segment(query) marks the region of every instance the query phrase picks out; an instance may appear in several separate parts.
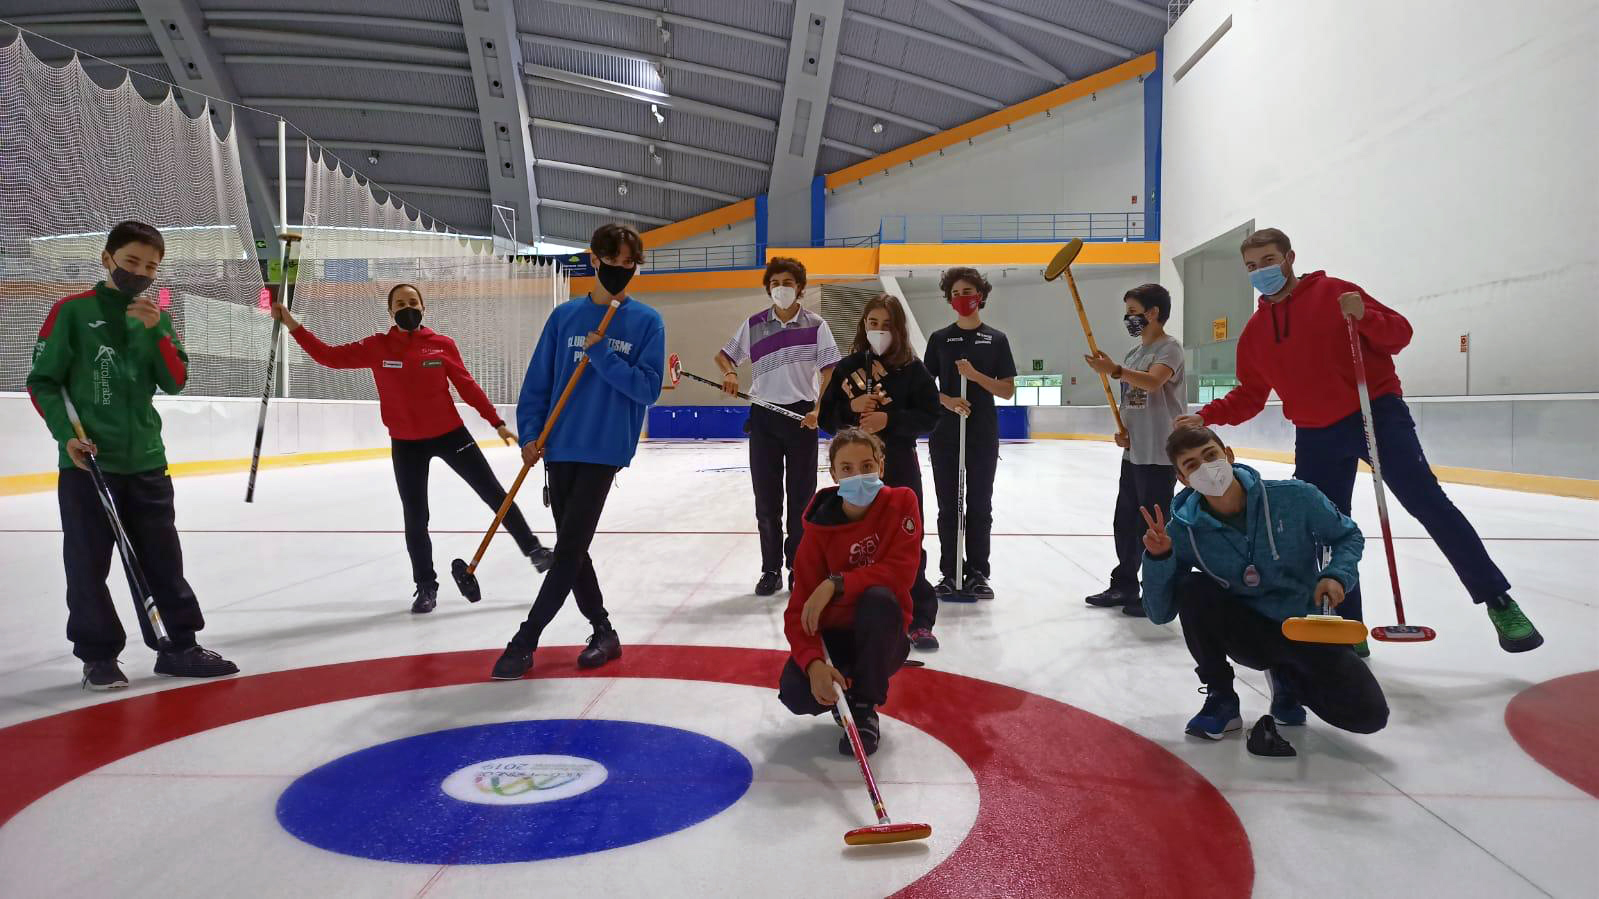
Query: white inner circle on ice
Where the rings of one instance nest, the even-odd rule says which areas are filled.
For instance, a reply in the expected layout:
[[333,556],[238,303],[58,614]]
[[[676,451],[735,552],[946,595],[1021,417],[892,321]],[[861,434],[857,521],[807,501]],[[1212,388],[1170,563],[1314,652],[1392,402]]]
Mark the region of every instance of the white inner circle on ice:
[[585,758],[560,755],[522,755],[482,761],[459,769],[443,780],[440,787],[447,796],[463,801],[488,805],[524,805],[550,802],[570,798],[594,789],[606,781],[609,772],[601,763]]

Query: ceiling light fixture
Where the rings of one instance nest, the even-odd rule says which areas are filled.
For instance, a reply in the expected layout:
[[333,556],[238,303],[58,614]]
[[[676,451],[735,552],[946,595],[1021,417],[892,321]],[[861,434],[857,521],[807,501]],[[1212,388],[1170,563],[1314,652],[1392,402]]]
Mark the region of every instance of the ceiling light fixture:
[[378,164],[381,155],[375,149],[369,152],[367,159],[369,164],[374,165]]
[[626,196],[629,189],[627,182],[620,182],[617,186],[617,192],[619,196]]
[[872,133],[877,134],[881,134],[885,128],[881,121],[876,121],[871,126]]
[[655,119],[658,124],[664,124],[664,116],[660,110],[658,104],[652,103],[650,107],[650,110]]

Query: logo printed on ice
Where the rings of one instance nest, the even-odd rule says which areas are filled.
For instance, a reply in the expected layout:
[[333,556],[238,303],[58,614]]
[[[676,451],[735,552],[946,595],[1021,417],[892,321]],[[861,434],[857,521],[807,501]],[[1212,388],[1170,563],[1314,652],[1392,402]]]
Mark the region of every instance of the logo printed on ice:
[[604,783],[608,776],[607,768],[595,761],[579,757],[559,755],[525,755],[498,758],[469,765],[450,774],[441,784],[443,793],[461,801],[490,805],[522,805],[551,802],[576,796],[594,789]]

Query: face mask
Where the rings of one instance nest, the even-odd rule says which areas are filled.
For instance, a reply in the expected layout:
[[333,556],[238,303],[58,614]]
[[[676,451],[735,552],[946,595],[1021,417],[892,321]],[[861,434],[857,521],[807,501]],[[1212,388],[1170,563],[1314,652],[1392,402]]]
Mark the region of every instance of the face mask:
[[890,331],[866,331],[867,340],[873,352],[879,356],[884,355],[892,347],[893,337]]
[[1224,457],[1204,463],[1189,476],[1189,484],[1198,492],[1208,497],[1220,497],[1226,492],[1235,479],[1231,463]]
[[420,326],[424,311],[415,307],[404,307],[395,312],[394,317],[399,327],[408,332],[417,330]]
[[1128,314],[1124,316],[1124,323],[1129,334],[1134,337],[1140,336],[1147,326],[1148,320],[1146,316],[1141,314]]
[[869,506],[884,484],[877,473],[868,473],[839,480],[838,494],[844,501],[856,506]]
[[1273,296],[1282,290],[1287,281],[1281,265],[1276,265],[1259,268],[1249,273],[1250,280],[1253,287],[1263,296]]
[[154,278],[133,273],[118,266],[113,268],[110,274],[110,279],[115,287],[130,298],[135,298],[153,284]]
[[597,278],[602,288],[611,296],[620,296],[623,292],[635,273],[635,268],[609,265],[602,262],[597,272]]
[[797,301],[797,291],[794,287],[784,286],[771,287],[770,296],[776,308],[781,309],[787,309]]
[[982,300],[981,294],[952,296],[950,302],[957,314],[963,317],[967,317],[973,315],[981,308]]

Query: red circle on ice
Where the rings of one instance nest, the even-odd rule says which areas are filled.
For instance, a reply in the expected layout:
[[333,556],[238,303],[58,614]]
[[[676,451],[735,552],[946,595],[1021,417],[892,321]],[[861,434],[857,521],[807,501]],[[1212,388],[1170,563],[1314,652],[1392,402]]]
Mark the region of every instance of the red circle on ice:
[[1528,755],[1565,780],[1599,799],[1599,670],[1565,676],[1532,686],[1515,696],[1507,706],[1505,713],[1506,725],[1513,737]]
[[[1252,854],[1244,829],[1225,798],[1208,782],[1174,755],[1123,727],[1065,704],[1009,686],[919,667],[895,676],[892,701],[882,711],[946,743],[974,773],[980,796],[977,819],[961,844],[941,864],[899,892],[896,897],[975,896],[1249,896],[1253,880]],[[200,732],[284,711],[372,695],[483,682],[499,651],[470,651],[389,658],[290,670],[217,681],[108,702],[0,729],[0,825],[55,788],[133,753]],[[787,654],[782,651],[720,647],[629,645],[625,659],[590,672],[575,668],[576,646],[541,649],[535,677],[637,677],[708,681],[774,689]],[[871,823],[862,789],[862,824]]]

